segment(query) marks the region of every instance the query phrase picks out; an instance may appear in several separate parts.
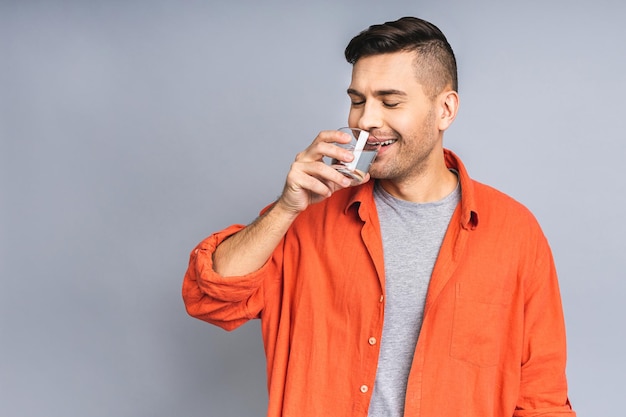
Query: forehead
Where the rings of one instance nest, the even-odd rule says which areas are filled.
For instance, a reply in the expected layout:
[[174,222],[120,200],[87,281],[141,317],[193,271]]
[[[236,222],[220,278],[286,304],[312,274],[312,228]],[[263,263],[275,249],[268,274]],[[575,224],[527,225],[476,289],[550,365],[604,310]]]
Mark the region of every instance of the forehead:
[[397,52],[363,57],[354,64],[352,72],[352,78],[350,88],[365,94],[372,91],[391,89],[406,91],[410,89],[421,88],[417,78],[416,67],[416,57],[415,52]]

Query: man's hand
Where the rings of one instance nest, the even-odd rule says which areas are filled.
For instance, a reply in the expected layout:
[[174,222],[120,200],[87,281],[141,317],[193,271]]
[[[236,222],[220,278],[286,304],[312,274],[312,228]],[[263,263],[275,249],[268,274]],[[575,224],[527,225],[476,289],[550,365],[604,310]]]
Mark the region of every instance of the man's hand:
[[[348,143],[350,139],[349,135],[338,131],[323,131],[316,138],[311,145],[297,156],[289,171],[283,191],[277,202],[261,216],[252,223],[220,244],[213,255],[213,269],[223,276],[241,276],[257,270],[263,266],[298,215],[310,205],[326,198],[336,191],[357,184],[325,163],[322,158],[327,157],[349,163],[353,158],[352,154],[347,150],[335,145],[334,143]],[[369,180],[368,174],[361,183]]]
[[[350,143],[350,135],[337,131],[322,131],[308,148],[298,154],[288,174],[282,194],[277,203],[283,209],[297,214],[306,209],[309,205],[323,200],[339,189],[345,188],[355,184],[353,181],[323,162],[323,156],[345,162],[352,162],[353,156],[351,152],[336,145],[333,143]],[[368,174],[361,183],[367,182],[369,178]]]

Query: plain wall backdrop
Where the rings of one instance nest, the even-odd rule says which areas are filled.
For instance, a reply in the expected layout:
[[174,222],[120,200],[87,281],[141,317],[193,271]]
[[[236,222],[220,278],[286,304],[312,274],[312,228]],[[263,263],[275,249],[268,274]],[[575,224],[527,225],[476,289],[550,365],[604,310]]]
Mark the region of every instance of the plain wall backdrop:
[[461,113],[445,137],[445,145],[460,155],[472,176],[505,192],[527,205],[539,219],[551,244],[559,273],[568,331],[570,399],[580,416],[622,416],[626,366],[624,234],[625,178],[619,167],[626,155],[626,53],[626,6],[619,0],[555,1],[251,1],[0,1],[0,416],[187,417],[264,415],[267,401],[264,355],[258,322],[250,322],[230,334],[187,316],[179,293],[190,250],[205,236],[232,223],[247,223],[279,194],[294,155],[306,147],[319,131],[345,126],[349,103],[346,93],[352,67],[343,60],[343,49],[352,36],[370,25],[413,14],[431,21],[443,30],[457,55],[460,80]]

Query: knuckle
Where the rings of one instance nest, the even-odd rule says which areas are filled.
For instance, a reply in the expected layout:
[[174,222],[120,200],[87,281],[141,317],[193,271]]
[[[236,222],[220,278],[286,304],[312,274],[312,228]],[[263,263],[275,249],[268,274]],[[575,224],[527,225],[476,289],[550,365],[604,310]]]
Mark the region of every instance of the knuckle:
[[305,155],[305,151],[300,151],[302,152],[297,153],[295,159],[295,161],[299,161],[303,159]]

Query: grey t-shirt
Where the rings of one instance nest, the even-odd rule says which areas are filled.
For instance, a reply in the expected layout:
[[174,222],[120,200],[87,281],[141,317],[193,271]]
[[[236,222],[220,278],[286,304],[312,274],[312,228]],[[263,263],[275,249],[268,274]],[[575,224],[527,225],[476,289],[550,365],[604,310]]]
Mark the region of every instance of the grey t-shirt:
[[375,383],[368,413],[369,417],[403,417],[407,383],[415,349],[422,323],[425,300],[432,271],[452,215],[460,199],[461,192],[459,184],[451,194],[439,201],[427,203],[415,203],[397,199],[390,195],[377,183],[374,189],[374,196],[380,221],[384,254],[385,276],[385,311],[379,359]]

